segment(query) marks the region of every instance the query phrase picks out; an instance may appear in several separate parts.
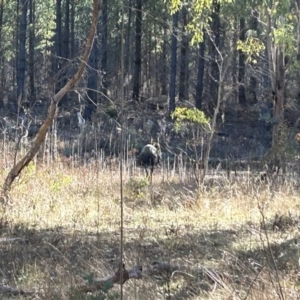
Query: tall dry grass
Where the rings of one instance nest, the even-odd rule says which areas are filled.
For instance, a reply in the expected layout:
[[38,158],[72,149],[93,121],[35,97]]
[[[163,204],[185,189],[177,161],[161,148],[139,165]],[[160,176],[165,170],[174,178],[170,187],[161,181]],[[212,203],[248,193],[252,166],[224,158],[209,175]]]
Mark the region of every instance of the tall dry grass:
[[[166,261],[179,269],[142,280],[130,280],[124,284],[124,299],[272,299],[276,298],[299,299],[299,252],[298,247],[299,227],[299,183],[295,178],[289,179],[284,183],[280,180],[268,184],[260,182],[248,173],[229,179],[223,174],[211,172],[204,186],[198,187],[192,171],[186,168],[174,169],[171,164],[166,163],[159,169],[155,170],[152,186],[146,181],[143,170],[134,168],[129,160],[124,162],[123,182],[124,192],[124,206],[125,264],[129,268],[137,264],[145,266],[155,261]],[[0,283],[35,291],[34,299],[118,299],[118,285],[103,298],[98,295],[87,295],[76,292],[76,287],[89,277],[104,277],[115,272],[120,258],[120,177],[118,160],[103,164],[100,159],[83,160],[75,156],[68,158],[60,156],[55,160],[38,158],[29,165],[15,183],[11,192],[12,205],[6,208],[1,229],[0,274]],[[7,145],[2,148],[0,177],[2,183],[13,161],[14,148]],[[13,241],[8,238],[21,238]],[[24,299],[21,295],[15,299]]]

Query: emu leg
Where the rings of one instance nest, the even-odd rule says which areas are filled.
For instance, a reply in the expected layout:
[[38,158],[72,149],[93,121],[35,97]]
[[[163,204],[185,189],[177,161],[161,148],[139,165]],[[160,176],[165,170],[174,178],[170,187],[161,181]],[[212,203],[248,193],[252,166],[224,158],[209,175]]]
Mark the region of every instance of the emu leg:
[[150,176],[148,174],[148,170],[146,166],[144,166],[146,173],[146,177]]
[[154,167],[155,166],[151,165],[150,172],[150,182],[152,185],[152,175],[153,173]]

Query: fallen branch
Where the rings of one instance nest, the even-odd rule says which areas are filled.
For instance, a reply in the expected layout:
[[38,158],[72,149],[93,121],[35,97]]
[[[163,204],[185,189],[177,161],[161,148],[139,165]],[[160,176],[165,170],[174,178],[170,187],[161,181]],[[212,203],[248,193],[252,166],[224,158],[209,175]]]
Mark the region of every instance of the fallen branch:
[[120,265],[116,273],[105,278],[98,279],[94,279],[90,282],[86,282],[86,283],[78,287],[78,290],[85,293],[90,292],[94,292],[98,290],[102,290],[105,286],[108,289],[112,288],[116,284],[120,284],[121,273],[122,271],[122,275],[123,283],[130,279],[141,279],[146,276],[162,275],[167,274],[171,274],[179,268],[167,262],[153,262],[152,264],[143,268],[142,266],[135,266],[131,269],[127,270],[125,267],[125,264]]
[[29,239],[23,238],[0,238],[0,243],[12,243],[16,242],[23,243],[27,243],[25,244],[29,243]]
[[32,295],[36,292],[32,291],[25,291],[21,289],[18,289],[1,285],[0,286],[0,294],[11,295],[11,296],[24,295]]
[[[115,284],[120,284],[121,277],[123,283],[131,279],[142,279],[145,277],[159,276],[162,278],[168,278],[164,276],[172,277],[178,273],[183,275],[192,276],[192,275],[186,272],[181,272],[185,270],[179,271],[180,267],[166,262],[154,262],[148,266],[143,267],[141,266],[134,266],[133,268],[128,270],[125,268],[125,264],[120,264],[117,271],[112,275],[102,278],[86,280],[86,282],[80,285],[75,288],[77,292],[87,293],[91,293],[103,290],[105,289],[106,291],[114,287]],[[0,284],[0,294],[13,295],[32,295],[37,292],[31,291],[26,291],[19,289],[9,287],[1,286]],[[216,278],[216,273],[213,272],[206,269],[204,270],[200,269],[203,275],[210,279],[218,285],[223,286],[219,278]],[[71,286],[72,290],[74,291],[74,286]]]

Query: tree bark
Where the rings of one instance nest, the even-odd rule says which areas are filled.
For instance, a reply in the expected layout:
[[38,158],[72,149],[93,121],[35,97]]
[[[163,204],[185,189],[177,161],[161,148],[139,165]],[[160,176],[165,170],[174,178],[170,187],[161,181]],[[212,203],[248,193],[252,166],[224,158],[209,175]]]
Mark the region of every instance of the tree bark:
[[20,105],[21,102],[22,103],[24,96],[25,79],[26,63],[26,37],[27,21],[27,17],[28,1],[26,0],[20,0],[20,4],[19,2],[21,12],[19,21],[18,42],[18,48],[17,69],[17,99]]
[[237,48],[238,35],[239,27],[238,23],[238,19],[239,18],[235,17],[234,22],[234,30],[232,38],[232,45],[233,43],[232,50],[232,78],[233,94],[232,99],[233,97],[233,101],[235,104],[239,102],[238,99],[238,78],[237,74],[238,67],[237,69],[238,61],[238,56],[239,56]]
[[[52,67],[53,75],[60,71],[61,69],[62,46],[62,20],[61,1],[63,0],[56,0],[56,26],[54,40],[54,50],[55,56],[53,60],[53,65]],[[61,85],[60,81],[58,80],[57,80],[55,88],[57,92],[60,89]]]
[[0,4],[0,109],[3,109],[5,105],[4,104],[4,91],[3,93],[4,85],[1,83],[5,82],[4,79],[4,72],[5,64],[4,66],[3,47],[2,35],[3,29],[3,17],[4,5],[4,1],[1,1]]
[[[239,50],[239,58],[238,77],[238,85],[239,83],[238,94],[239,104],[243,106],[247,105],[246,104],[246,94],[244,82],[245,80],[245,63],[246,57],[243,51]],[[240,31],[239,38],[241,41],[245,41],[246,36],[245,35],[246,31],[245,24],[245,20],[244,18],[240,18]]]
[[168,25],[164,24],[163,31],[164,39],[162,45],[162,49],[160,57],[160,63],[161,61],[160,68],[160,74],[159,79],[160,77],[160,83],[161,95],[167,95],[167,79],[168,75],[167,68],[167,48],[168,44],[167,37],[167,26]]
[[41,145],[45,138],[47,132],[50,127],[57,112],[58,104],[64,95],[70,91],[80,79],[83,73],[87,63],[92,47],[96,30],[101,0],[93,0],[93,8],[92,21],[86,43],[85,49],[83,54],[80,60],[80,64],[78,69],[74,76],[55,94],[49,107],[47,116],[40,128],[31,147],[22,159],[19,160],[10,171],[7,176],[5,180],[4,184],[2,188],[1,199],[0,199],[3,205],[8,202],[9,196],[9,192],[14,181],[16,177],[20,175],[21,171],[27,166],[34,157],[38,151]]
[[97,100],[98,92],[97,94],[98,86],[98,59],[99,55],[98,46],[98,39],[96,39],[93,44],[89,59],[88,79],[87,86],[88,90],[87,92],[88,98],[85,107],[84,116],[83,114],[84,119],[90,119],[92,115],[96,108]]
[[187,30],[188,17],[187,16],[187,10],[185,6],[184,8],[183,6],[181,15],[182,17],[182,28],[180,50],[180,62],[179,83],[179,101],[189,100],[188,99],[188,83],[187,79],[188,73],[188,65],[187,60],[188,54],[189,42]]
[[139,100],[140,94],[140,86],[141,64],[141,48],[142,26],[142,0],[136,0],[136,14],[135,35],[135,59],[134,64],[133,85],[133,92],[132,96],[134,100]]
[[108,89],[109,85],[108,78],[107,73],[108,75],[108,58],[107,54],[108,50],[108,5],[107,0],[103,0],[103,5],[101,22],[102,26],[102,54],[101,61],[102,81],[102,86],[101,91],[104,98],[106,98],[108,94]]
[[33,105],[36,101],[35,83],[34,54],[35,34],[35,24],[34,20],[35,8],[35,1],[31,0],[29,2],[29,21],[30,25],[29,36],[29,79],[30,101],[30,104]]
[[70,50],[70,57],[73,58],[75,57],[75,5],[74,0],[71,0],[71,4],[70,19],[70,46],[69,44]]
[[200,110],[202,109],[202,98],[203,92],[204,82],[205,60],[204,56],[205,54],[205,33],[203,30],[203,40],[199,45],[198,67],[196,91],[195,102],[196,108]]
[[210,69],[210,85],[209,83],[210,89],[211,100],[209,103],[209,112],[212,117],[214,114],[215,108],[217,105],[218,98],[219,82],[218,82],[220,74],[218,63],[218,57],[219,57],[217,49],[219,49],[220,45],[220,32],[221,26],[219,14],[220,14],[220,3],[215,0],[213,2],[213,12],[211,18],[211,35],[209,41],[209,52],[211,56]]
[[178,12],[177,12],[173,14],[172,28],[171,49],[171,64],[169,94],[169,110],[171,114],[175,109],[176,86],[176,82],[177,62],[177,39],[178,19]]

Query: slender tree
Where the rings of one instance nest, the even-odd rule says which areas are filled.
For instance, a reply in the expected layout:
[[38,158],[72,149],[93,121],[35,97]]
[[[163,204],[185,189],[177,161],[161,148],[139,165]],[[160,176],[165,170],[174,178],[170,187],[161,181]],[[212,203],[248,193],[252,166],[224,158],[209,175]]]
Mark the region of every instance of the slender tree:
[[109,83],[108,78],[108,5],[107,0],[103,0],[103,6],[101,19],[102,29],[101,31],[102,35],[102,44],[101,46],[102,50],[101,63],[102,81],[102,85],[101,92],[104,97],[102,98],[105,98],[108,94]]
[[99,0],[94,0],[93,5],[92,20],[83,55],[80,60],[80,64],[77,71],[73,77],[66,83],[66,85],[55,94],[51,103],[48,110],[48,114],[45,120],[41,126],[30,149],[28,151],[23,158],[20,159],[9,172],[6,178],[3,186],[0,200],[3,205],[7,204],[9,197],[9,192],[14,181],[16,177],[20,175],[21,171],[27,166],[34,157],[38,151],[41,145],[45,138],[47,132],[50,127],[57,112],[58,104],[66,93],[67,93],[74,87],[81,77],[85,69],[92,47],[96,31],[101,1]]
[[139,100],[140,94],[140,87],[141,67],[142,61],[141,56],[141,52],[142,30],[142,0],[136,0],[136,6],[135,11],[136,15],[135,30],[135,58],[134,63],[133,84],[133,92],[132,96],[134,100]]
[[179,15],[178,11],[173,14],[172,28],[171,47],[171,63],[169,93],[169,109],[171,113],[175,110],[175,106],[176,88],[176,82],[177,62],[177,44],[178,24]]
[[187,29],[188,21],[188,12],[186,6],[183,6],[181,12],[182,26],[180,50],[180,62],[179,83],[179,91],[178,95],[179,101],[183,101],[188,99],[188,59],[189,41]]
[[4,5],[4,1],[0,1],[0,109],[3,109],[4,107],[4,103],[3,99],[4,93],[3,94],[4,82],[4,71],[3,73],[4,68],[4,64],[3,49],[3,43],[2,39],[3,33],[2,35],[3,27],[3,17]]
[[195,99],[195,104],[196,108],[201,110],[202,108],[202,101],[203,93],[205,64],[205,56],[204,58],[205,52],[205,33],[203,33],[203,41],[199,43],[198,59],[197,78],[196,92]]
[[[239,58],[238,77],[238,85],[239,83],[238,94],[239,104],[243,105],[244,107],[246,104],[246,98],[245,79],[245,64],[246,56],[244,52],[240,50],[239,51]],[[245,18],[241,17],[239,22],[240,24],[239,37],[240,41],[244,42],[246,38],[246,31]]]
[[17,98],[20,104],[24,100],[25,92],[25,83],[26,61],[26,43],[27,33],[26,35],[27,27],[27,19],[28,1],[26,0],[20,0],[19,5],[19,9],[20,13],[19,20],[18,42],[17,69]]
[[29,71],[29,80],[30,100],[30,104],[33,105],[36,101],[35,80],[35,64],[34,57],[35,49],[34,51],[35,39],[35,3],[33,0],[29,0],[29,26],[30,24],[29,31],[29,65],[28,63]]
[[218,94],[219,85],[218,81],[219,77],[218,59],[219,55],[217,50],[220,49],[220,36],[221,32],[220,13],[220,3],[216,0],[214,0],[212,4],[213,5],[212,10],[210,30],[208,41],[209,46],[210,60],[209,72],[210,74],[210,81],[209,85],[210,89],[211,100],[209,104],[209,113],[213,116],[214,108],[216,107]]

